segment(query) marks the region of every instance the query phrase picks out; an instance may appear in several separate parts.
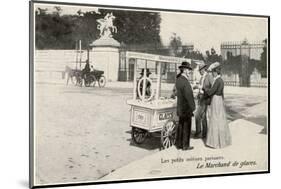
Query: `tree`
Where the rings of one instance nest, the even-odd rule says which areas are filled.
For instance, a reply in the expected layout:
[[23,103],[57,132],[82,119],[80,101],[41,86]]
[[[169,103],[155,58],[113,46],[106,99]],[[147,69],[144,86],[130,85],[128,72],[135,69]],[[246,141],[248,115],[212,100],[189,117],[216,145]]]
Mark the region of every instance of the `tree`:
[[170,38],[169,46],[171,49],[175,57],[176,56],[180,56],[180,55],[182,52],[182,42],[180,37],[176,35],[178,34],[174,33],[173,34]]
[[187,52],[184,57],[187,58],[189,58],[195,60],[204,60],[203,54],[198,50],[194,50],[196,51],[187,51]]
[[180,36],[177,36],[176,32],[175,34],[174,32],[170,38],[169,47],[172,51],[174,56],[188,58],[196,60],[204,60],[204,58],[202,54],[199,50],[195,50],[195,51],[190,49],[189,45],[183,45],[182,41]]
[[84,12],[80,11],[77,12],[78,15],[75,20],[74,23],[73,38],[76,43],[79,40],[83,41],[82,42],[82,47],[83,49],[87,49],[88,48],[90,43],[91,43],[98,38],[99,34],[98,30],[97,29],[97,24],[96,20],[101,17],[100,16],[99,14],[93,11]]
[[36,18],[35,25],[35,44],[37,49],[70,49],[75,48],[75,42],[73,39],[74,27],[75,27],[74,23],[75,17],[66,16],[62,16],[58,14],[50,13],[52,14],[44,13],[40,13],[36,15],[35,20]]

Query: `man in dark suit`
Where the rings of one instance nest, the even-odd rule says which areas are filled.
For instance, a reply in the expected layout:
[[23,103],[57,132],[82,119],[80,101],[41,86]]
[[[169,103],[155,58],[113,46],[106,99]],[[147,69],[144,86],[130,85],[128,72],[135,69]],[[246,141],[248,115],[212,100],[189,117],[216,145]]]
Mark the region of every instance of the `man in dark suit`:
[[203,63],[199,65],[199,70],[201,77],[199,83],[199,92],[197,98],[198,101],[197,106],[196,113],[195,111],[196,129],[195,138],[199,138],[199,136],[201,133],[201,127],[202,129],[202,138],[205,138],[207,133],[207,115],[206,117],[207,106],[210,105],[210,100],[212,100],[208,97],[207,99],[204,95],[204,91],[205,91],[209,90],[212,86],[213,80],[212,76],[207,72],[207,65],[204,63]]
[[177,114],[179,117],[179,125],[177,129],[177,134],[176,145],[178,149],[189,150],[194,149],[190,145],[191,123],[193,112],[195,109],[195,105],[192,88],[189,82],[189,76],[192,69],[189,63],[183,61],[181,66],[179,66],[180,72],[177,76],[176,82],[177,100]]

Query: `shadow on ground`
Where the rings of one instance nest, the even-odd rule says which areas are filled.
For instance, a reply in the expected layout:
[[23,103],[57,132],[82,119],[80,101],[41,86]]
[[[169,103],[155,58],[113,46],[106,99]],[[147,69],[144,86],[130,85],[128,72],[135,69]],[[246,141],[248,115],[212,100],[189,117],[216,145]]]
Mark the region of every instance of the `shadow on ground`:
[[[244,119],[251,122],[255,123],[264,127],[260,133],[261,134],[267,134],[267,118],[266,116],[258,117],[246,117],[240,114],[240,113],[233,110],[232,107],[226,105],[226,109],[227,117],[228,120],[233,121],[237,119]],[[251,104],[252,106],[256,105],[256,102],[255,104]]]
[[[130,142],[130,146],[133,146],[148,150],[154,150],[158,149],[161,150],[162,148],[160,137],[160,134],[156,133],[149,133],[147,137],[143,143],[142,144],[138,144],[134,143],[134,142],[131,137],[126,140]],[[127,131],[125,132],[131,135],[131,130],[129,130]]]

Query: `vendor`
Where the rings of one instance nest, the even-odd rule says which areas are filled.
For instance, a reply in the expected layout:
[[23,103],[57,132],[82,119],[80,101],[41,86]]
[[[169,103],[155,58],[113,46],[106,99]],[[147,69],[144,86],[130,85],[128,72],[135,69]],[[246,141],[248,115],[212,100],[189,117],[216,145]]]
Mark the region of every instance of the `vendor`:
[[[146,96],[150,96],[151,94],[151,82],[148,80],[146,80],[146,85],[145,94]],[[140,86],[140,95],[142,95],[143,89],[143,81],[141,81]],[[149,69],[146,69],[146,78],[149,78],[149,75],[151,75],[151,71],[150,73]],[[144,70],[143,68],[140,74],[142,76],[137,80],[140,81],[144,76]],[[138,91],[137,93],[137,97],[139,97]],[[138,87],[138,83],[137,81],[137,85]]]

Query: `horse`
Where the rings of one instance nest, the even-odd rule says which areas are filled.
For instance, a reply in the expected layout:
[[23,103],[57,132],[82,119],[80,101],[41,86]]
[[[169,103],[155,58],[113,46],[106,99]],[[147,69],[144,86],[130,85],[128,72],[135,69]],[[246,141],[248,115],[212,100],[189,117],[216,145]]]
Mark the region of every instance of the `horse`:
[[[70,78],[72,80],[70,81],[74,84],[78,84],[82,83],[82,71],[77,69],[73,69],[68,66],[65,66],[65,71],[63,73],[63,79],[66,73],[67,75],[67,80],[66,85],[68,85],[69,81]],[[73,78],[77,79],[76,80],[76,82],[73,81]]]

